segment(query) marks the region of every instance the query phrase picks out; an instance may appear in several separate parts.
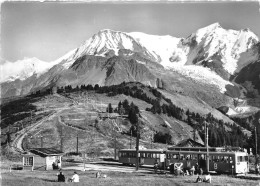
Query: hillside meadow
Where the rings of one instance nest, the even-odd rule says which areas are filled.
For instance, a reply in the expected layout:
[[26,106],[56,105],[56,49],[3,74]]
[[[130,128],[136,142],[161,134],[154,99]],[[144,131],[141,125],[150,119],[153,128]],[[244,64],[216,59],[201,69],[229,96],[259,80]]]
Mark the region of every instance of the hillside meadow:
[[[102,174],[106,174],[108,178],[96,178],[95,176],[96,172],[94,171],[78,172],[80,179],[80,183],[61,183],[57,182],[57,171],[13,171],[12,173],[8,172],[2,173],[2,186],[35,186],[33,185],[41,186],[55,186],[66,185],[91,186],[95,185],[104,186],[110,186],[115,185],[119,186],[123,185],[140,186],[174,186],[207,185],[236,186],[243,185],[251,186],[249,185],[255,186],[259,184],[260,181],[235,178],[230,176],[222,175],[218,176],[212,175],[212,184],[204,183],[195,183],[197,176],[175,176],[168,174],[155,174],[151,172],[149,173],[135,172],[131,173],[115,172],[102,172]],[[66,178],[70,178],[73,174],[73,170],[63,171]]]

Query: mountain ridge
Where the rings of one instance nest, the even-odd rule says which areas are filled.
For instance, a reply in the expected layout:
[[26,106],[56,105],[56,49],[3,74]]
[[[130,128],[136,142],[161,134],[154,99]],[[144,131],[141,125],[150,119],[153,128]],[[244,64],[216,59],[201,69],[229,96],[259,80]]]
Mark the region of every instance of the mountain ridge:
[[[228,36],[233,36],[231,40],[238,43],[234,43],[233,52],[237,50],[236,59],[242,53],[246,52],[255,44],[259,41],[256,35],[248,29],[243,29],[239,31],[231,30],[226,30],[221,27],[219,23],[214,23],[198,30],[186,38],[178,38],[168,35],[163,36],[151,35],[139,32],[131,32],[129,33],[107,29],[100,30],[99,32],[87,40],[76,49],[74,49],[52,63],[55,64],[61,63],[64,59],[67,63],[63,66],[68,68],[75,60],[83,55],[93,55],[106,57],[110,52],[115,53],[112,55],[118,55],[119,49],[127,49],[136,52],[141,53],[141,56],[151,61],[159,63],[166,68],[174,68],[175,64],[190,65],[198,64],[209,67],[209,68],[214,70],[214,66],[212,61],[219,61],[215,64],[219,63],[218,67],[223,66],[223,67],[227,74],[233,75],[237,66],[236,62],[228,56],[232,55],[222,56],[226,53],[221,51],[224,47],[228,48],[229,53],[231,49],[227,47],[225,42],[220,43],[219,38],[223,37],[224,39]],[[248,41],[247,45],[242,47],[241,51],[236,48],[240,44],[246,45],[244,40]],[[242,37],[239,33],[244,33],[245,31],[249,36]],[[207,48],[212,48],[216,48],[218,49],[201,52]],[[197,43],[198,46],[195,50],[193,42]],[[202,39],[207,36],[209,39],[202,42]],[[240,70],[244,67],[240,60]],[[218,41],[221,46],[215,47]],[[221,74],[217,69],[215,71],[221,76]],[[239,39],[243,41],[239,42],[234,39]],[[212,40],[216,40],[215,44]],[[209,47],[209,44],[214,46]]]
[[[83,43],[77,48],[70,51],[60,58],[50,63],[52,66],[44,73],[35,74],[26,80],[19,80],[2,83],[2,96],[17,95],[22,95],[43,89],[71,84],[73,86],[79,86],[83,84],[88,84],[106,86],[122,83],[124,81],[137,81],[158,88],[158,81],[161,87],[169,91],[187,91],[187,95],[199,96],[193,92],[202,92],[197,87],[207,90],[203,92],[208,101],[216,96],[220,100],[218,104],[212,102],[211,105],[217,106],[226,103],[230,105],[232,101],[226,102],[227,98],[221,98],[221,95],[228,96],[229,101],[233,98],[225,93],[233,88],[237,90],[239,86],[244,86],[238,81],[231,81],[233,76],[241,77],[240,71],[255,62],[259,63],[258,59],[260,55],[259,38],[248,29],[243,29],[239,31],[223,29],[217,22],[198,30],[186,38],[176,38],[168,35],[164,36],[159,36],[136,32],[129,33],[105,29],[101,30]],[[186,87],[188,86],[193,87],[194,90]],[[243,79],[242,84],[248,80]],[[253,81],[255,85],[259,81]],[[251,75],[249,81],[252,81]]]

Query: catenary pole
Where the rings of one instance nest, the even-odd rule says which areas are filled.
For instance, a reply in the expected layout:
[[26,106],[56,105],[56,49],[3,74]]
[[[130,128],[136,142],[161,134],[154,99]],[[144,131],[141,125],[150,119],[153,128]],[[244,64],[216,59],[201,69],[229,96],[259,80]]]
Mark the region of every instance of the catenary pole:
[[138,119],[137,126],[137,130],[136,145],[136,171],[138,171],[139,167],[139,136],[140,138],[139,131],[139,121]]

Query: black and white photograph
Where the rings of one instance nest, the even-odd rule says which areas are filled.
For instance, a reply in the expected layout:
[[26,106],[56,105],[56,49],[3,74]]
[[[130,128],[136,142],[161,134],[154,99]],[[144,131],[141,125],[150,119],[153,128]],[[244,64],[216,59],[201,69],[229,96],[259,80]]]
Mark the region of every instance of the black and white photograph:
[[1,2],[0,93],[1,145],[0,186],[56,186],[60,185],[101,186],[181,186],[203,185],[234,186],[260,185],[260,18],[260,1],[254,0],[227,1],[223,0],[168,0],[100,0],[56,1],[10,0]]

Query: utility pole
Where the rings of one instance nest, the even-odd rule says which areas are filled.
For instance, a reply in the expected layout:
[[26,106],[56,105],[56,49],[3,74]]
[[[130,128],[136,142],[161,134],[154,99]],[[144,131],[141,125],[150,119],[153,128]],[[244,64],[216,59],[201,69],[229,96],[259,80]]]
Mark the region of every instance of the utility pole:
[[116,160],[116,153],[117,143],[117,139],[116,134],[115,132],[114,145],[114,160]]
[[207,147],[207,142],[206,144],[207,140],[207,126],[205,121],[204,124],[204,136],[205,134],[204,139],[204,146]]
[[63,128],[61,128],[61,140],[60,145],[60,149],[63,153]]
[[136,171],[138,171],[139,167],[139,138],[140,138],[139,134],[140,136],[139,131],[139,120],[138,118],[137,125],[137,130],[136,145]]
[[78,155],[78,132],[77,134],[76,147],[76,151]]
[[43,148],[43,136],[41,136],[41,148]]
[[209,173],[209,154],[208,141],[208,126],[206,129],[206,145],[207,149],[206,147],[207,151],[206,164],[207,173]]
[[193,134],[193,139],[196,143],[196,129],[194,127]]
[[32,110],[30,110],[30,120],[32,124]]
[[130,143],[130,149],[132,149],[132,130],[131,130]]
[[154,133],[152,131],[151,138],[151,145],[150,143],[151,146],[151,150],[153,147],[153,143]]
[[8,147],[10,145],[11,139],[10,125],[8,125],[7,139]]
[[255,126],[255,144],[256,148],[255,153],[255,166],[256,172],[258,172],[257,167],[258,162],[257,151],[257,129]]

